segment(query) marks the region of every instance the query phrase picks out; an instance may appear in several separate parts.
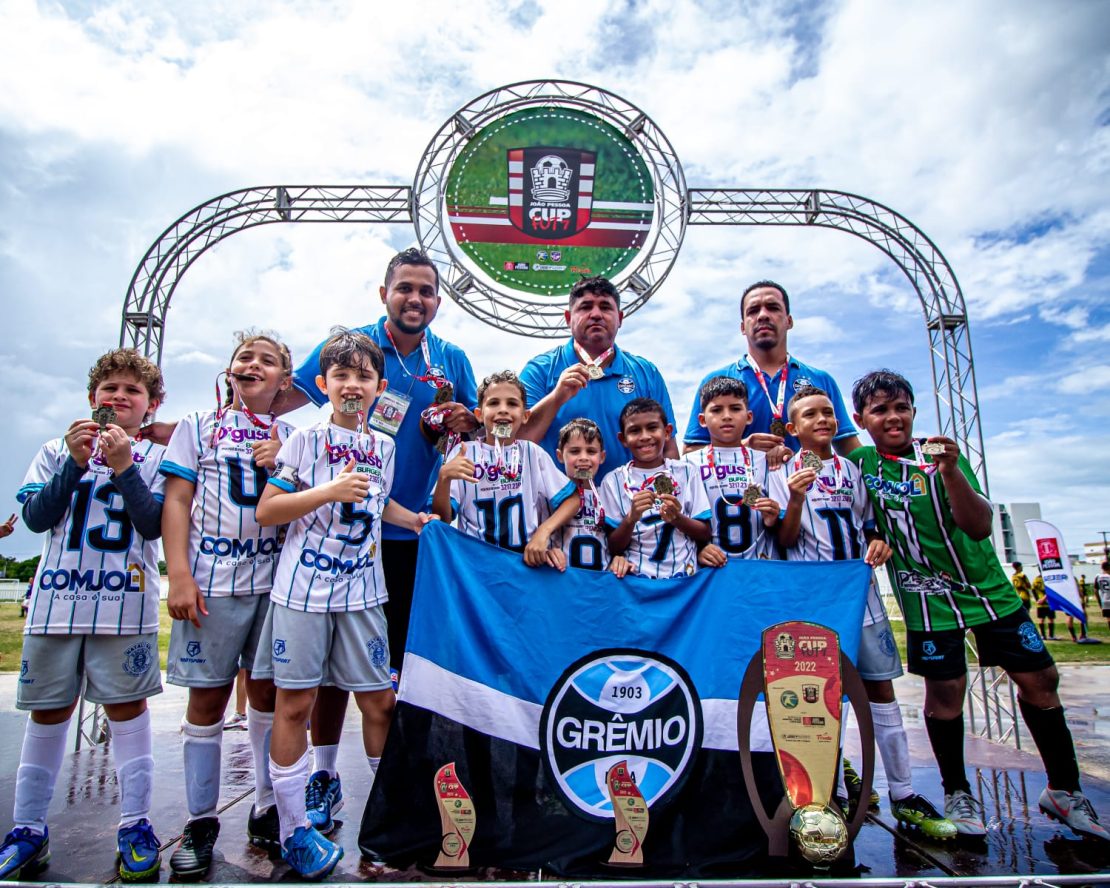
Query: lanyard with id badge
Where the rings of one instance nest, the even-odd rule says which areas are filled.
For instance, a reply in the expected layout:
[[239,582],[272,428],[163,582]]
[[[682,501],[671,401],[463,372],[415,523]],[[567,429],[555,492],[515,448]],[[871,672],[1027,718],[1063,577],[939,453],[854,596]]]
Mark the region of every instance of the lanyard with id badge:
[[437,389],[451,384],[443,377],[433,374],[426,334],[421,336],[420,347],[426,370],[425,375],[416,375],[409,371],[387,325],[383,328],[394,350],[404,375],[410,379],[408,389],[405,393],[389,388],[379,397],[370,418],[370,425],[375,429],[395,437],[414,399],[411,395],[413,385],[417,382],[431,382]]

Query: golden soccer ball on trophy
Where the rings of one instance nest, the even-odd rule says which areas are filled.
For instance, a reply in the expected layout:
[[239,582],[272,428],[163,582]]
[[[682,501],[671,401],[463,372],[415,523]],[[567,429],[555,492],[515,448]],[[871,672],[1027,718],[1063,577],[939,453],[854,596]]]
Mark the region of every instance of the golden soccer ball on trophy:
[[816,866],[825,867],[831,865],[845,850],[849,842],[847,827],[842,817],[830,807],[810,803],[795,810],[789,822],[789,833],[804,859]]

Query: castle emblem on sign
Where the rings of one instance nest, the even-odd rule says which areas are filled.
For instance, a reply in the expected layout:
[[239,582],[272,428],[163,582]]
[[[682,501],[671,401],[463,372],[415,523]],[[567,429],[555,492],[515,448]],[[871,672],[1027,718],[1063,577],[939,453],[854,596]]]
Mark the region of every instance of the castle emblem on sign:
[[575,148],[535,146],[507,150],[509,218],[513,226],[526,235],[548,241],[570,238],[585,230],[591,222],[596,153]]
[[774,646],[775,654],[778,659],[794,659],[796,643],[793,635],[786,632],[781,632],[775,639]]

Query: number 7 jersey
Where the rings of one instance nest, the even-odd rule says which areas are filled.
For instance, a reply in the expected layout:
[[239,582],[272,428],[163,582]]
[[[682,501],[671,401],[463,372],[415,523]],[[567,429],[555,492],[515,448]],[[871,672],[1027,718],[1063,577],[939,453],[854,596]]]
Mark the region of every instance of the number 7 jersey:
[[[111,471],[99,456],[94,456],[72,495],[64,516],[48,533],[35,577],[24,633],[35,635],[130,635],[157,631],[158,625],[159,579],[157,540],[147,540],[134,530],[122,496],[113,484]],[[21,504],[42,489],[62,468],[70,454],[63,437],[44,444],[31,465],[16,498]],[[164,480],[158,469],[166,448],[153,442],[131,442],[133,462],[144,482],[158,501],[163,498]]]
[[278,564],[270,601],[295,610],[323,612],[364,610],[385,602],[388,598],[379,551],[382,513],[389,500],[394,474],[395,448],[392,439],[374,432],[359,434],[325,422],[294,432],[280,449],[275,470],[268,482],[286,492],[294,492],[328,483],[354,458],[356,472],[366,474],[370,480],[369,495],[360,504],[330,502],[291,522]]

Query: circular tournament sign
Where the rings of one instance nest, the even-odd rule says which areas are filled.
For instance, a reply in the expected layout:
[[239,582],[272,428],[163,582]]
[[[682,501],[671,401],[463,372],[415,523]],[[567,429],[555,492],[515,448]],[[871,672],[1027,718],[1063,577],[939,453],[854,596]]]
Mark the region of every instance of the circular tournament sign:
[[622,291],[622,307],[627,315],[646,302],[671,269],[684,233],[685,182],[671,146],[643,112],[621,99],[591,86],[542,80],[505,87],[478,98],[455,114],[441,129],[424,153],[413,189],[413,214],[421,246],[433,259],[451,266],[443,281],[451,296],[471,313],[496,326],[529,335],[564,336],[566,296],[577,279],[599,275],[608,278]]

